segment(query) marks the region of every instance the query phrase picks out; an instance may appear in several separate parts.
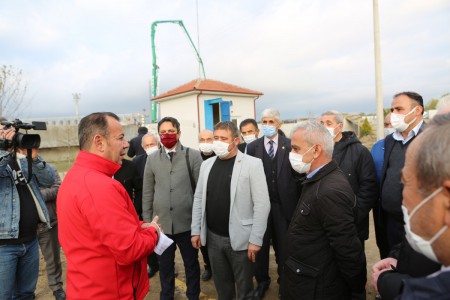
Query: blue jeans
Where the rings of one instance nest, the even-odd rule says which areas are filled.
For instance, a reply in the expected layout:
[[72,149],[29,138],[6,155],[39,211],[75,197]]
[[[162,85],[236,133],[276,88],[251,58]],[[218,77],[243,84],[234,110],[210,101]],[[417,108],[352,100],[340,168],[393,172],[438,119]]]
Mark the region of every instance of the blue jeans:
[[6,245],[0,246],[0,299],[16,299],[31,300],[35,291],[38,277],[39,267],[39,248],[37,238],[32,241],[27,243],[12,245]]

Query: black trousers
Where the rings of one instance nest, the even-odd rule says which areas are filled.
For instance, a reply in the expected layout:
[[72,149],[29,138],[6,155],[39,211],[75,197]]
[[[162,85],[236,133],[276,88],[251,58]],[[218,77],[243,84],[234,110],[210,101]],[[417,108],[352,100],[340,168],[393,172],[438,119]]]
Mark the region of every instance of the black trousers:
[[174,272],[175,262],[175,256],[176,246],[178,246],[182,257],[185,269],[187,290],[186,295],[189,300],[195,300],[199,299],[200,289],[200,269],[198,259],[198,250],[192,247],[191,238],[191,231],[181,233],[167,236],[175,242],[168,248],[167,248],[159,258],[160,264],[160,269],[159,273],[160,277],[161,287],[160,300],[170,300],[174,299],[175,283],[175,276]]
[[[261,249],[256,258],[256,262],[254,265],[254,272],[256,280],[258,284],[265,284],[269,285],[271,281],[269,274],[269,264],[270,240],[272,240],[272,245],[274,249],[277,266],[278,277],[281,276],[284,263],[286,259],[286,238],[289,222],[284,216],[279,203],[271,202],[271,209],[268,218],[268,222]],[[279,277],[277,282],[280,282]]]
[[386,234],[388,242],[389,251],[391,251],[394,246],[402,242],[402,240],[405,235],[404,225],[404,221],[399,216],[388,213],[384,210],[384,218],[385,222]]
[[387,257],[389,253],[389,246],[386,231],[382,208],[381,207],[380,203],[377,203],[373,208],[373,216],[375,232],[376,239],[376,243],[379,250],[381,260]]
[[206,246],[201,246],[201,248],[200,249],[203,257],[204,265],[205,270],[207,270],[211,271],[211,266],[209,257],[208,250]]
[[157,254],[153,252],[153,253],[148,256],[147,259],[147,263],[149,267],[158,268],[159,268],[159,262]]

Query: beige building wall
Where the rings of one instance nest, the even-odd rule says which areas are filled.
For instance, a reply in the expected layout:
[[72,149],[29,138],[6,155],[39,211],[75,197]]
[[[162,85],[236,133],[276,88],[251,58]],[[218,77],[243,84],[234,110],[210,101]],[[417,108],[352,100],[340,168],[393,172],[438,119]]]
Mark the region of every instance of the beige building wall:
[[163,101],[159,102],[160,114],[161,118],[169,116],[177,119],[180,123],[180,127],[181,135],[180,140],[183,145],[197,149],[198,147],[198,125],[197,110],[196,95],[188,95],[188,96],[177,98],[179,99],[172,99],[167,101]]

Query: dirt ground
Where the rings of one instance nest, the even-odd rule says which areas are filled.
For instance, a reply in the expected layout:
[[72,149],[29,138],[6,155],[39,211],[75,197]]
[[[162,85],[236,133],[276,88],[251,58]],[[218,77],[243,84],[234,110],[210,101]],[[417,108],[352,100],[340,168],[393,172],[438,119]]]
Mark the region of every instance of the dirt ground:
[[[367,300],[375,299],[375,292],[370,283],[372,273],[371,271],[371,267],[379,258],[378,248],[376,246],[373,225],[371,222],[370,235],[370,239],[366,243],[366,250],[368,273],[367,296]],[[39,277],[36,292],[36,299],[41,300],[49,300],[54,299],[51,291],[48,286],[45,268],[45,262],[41,255]],[[185,295],[185,276],[184,269],[179,252],[177,252],[176,261],[176,269],[178,273],[176,280],[175,300],[187,299]],[[272,278],[272,283],[264,299],[269,300],[278,299],[278,286],[276,283],[276,277],[277,279],[275,260],[273,251],[271,251],[270,271],[270,275]],[[206,282],[201,281],[201,300],[217,299],[213,279]],[[160,286],[158,273],[150,281],[150,291],[145,299],[148,300],[152,300],[159,299]],[[62,262],[65,276],[66,263],[64,253],[62,253]],[[199,257],[201,268],[201,272],[203,272],[203,266],[201,253],[199,253]]]

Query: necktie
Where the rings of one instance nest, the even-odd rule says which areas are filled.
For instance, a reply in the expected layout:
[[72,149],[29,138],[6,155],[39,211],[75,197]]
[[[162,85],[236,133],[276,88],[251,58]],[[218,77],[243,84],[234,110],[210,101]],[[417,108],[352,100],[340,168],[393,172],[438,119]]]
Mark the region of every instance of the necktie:
[[170,161],[172,162],[174,152],[170,152],[168,153],[169,155]]
[[270,145],[268,153],[269,156],[272,160],[274,157],[274,149],[273,145],[274,141],[272,140],[270,140],[269,143]]

